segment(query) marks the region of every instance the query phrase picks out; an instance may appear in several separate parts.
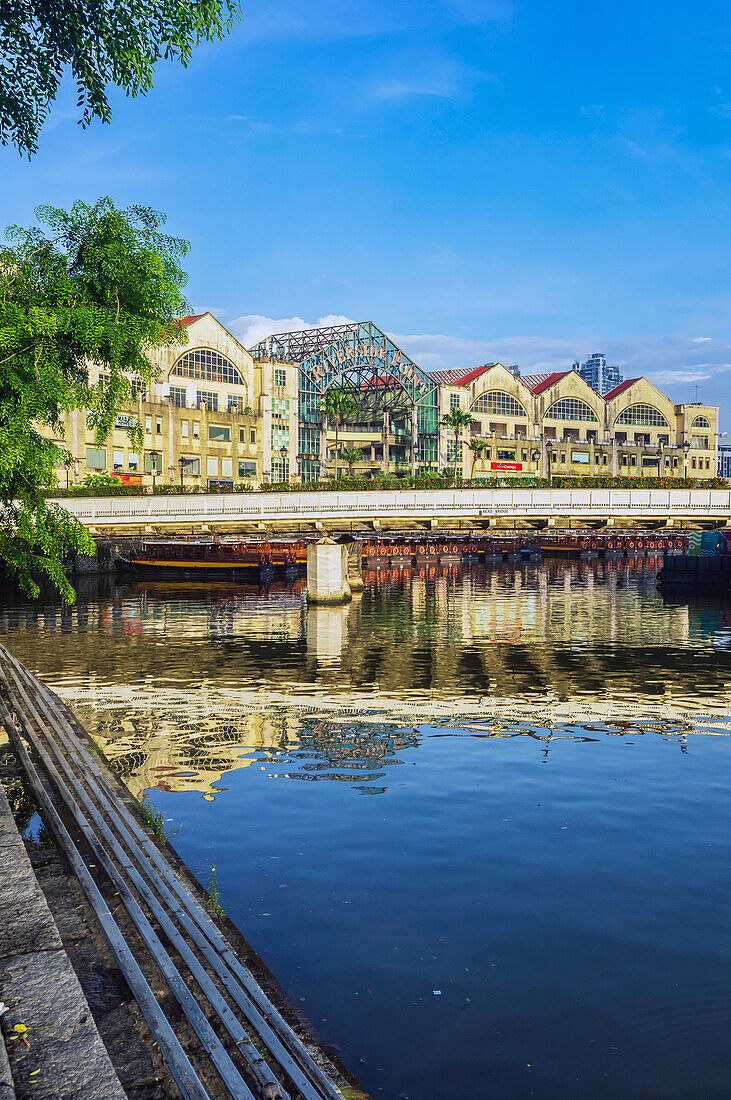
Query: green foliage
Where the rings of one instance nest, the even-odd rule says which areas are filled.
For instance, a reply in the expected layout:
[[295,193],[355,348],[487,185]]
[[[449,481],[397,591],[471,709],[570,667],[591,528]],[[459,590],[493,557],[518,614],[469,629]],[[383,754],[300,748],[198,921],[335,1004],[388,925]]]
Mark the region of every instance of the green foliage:
[[352,473],[353,466],[363,458],[364,453],[362,449],[355,447],[346,447],[340,452],[340,456],[347,466],[349,473]]
[[335,477],[338,478],[338,470],[339,430],[342,423],[346,420],[354,417],[357,412],[357,406],[351,394],[339,387],[332,387],[326,393],[319,406],[321,415],[326,419],[334,421],[335,431]]
[[[132,380],[150,381],[154,368],[147,355],[155,346],[186,342],[185,332],[173,320],[190,310],[181,292],[187,278],[179,265],[188,243],[159,233],[165,216],[144,207],[117,210],[108,198],[90,206],[79,201],[68,211],[43,206],[35,212],[44,229],[11,227],[6,233],[7,245],[0,248],[0,561],[22,589],[34,597],[40,592],[35,577],[42,574],[57,587],[65,601],[73,603],[74,593],[63,571],[63,560],[74,553],[94,554],[93,540],[80,524],[43,497],[55,484],[54,469],[69,465],[72,459],[63,441],[62,414],[74,408],[82,410],[101,445],[112,426],[117,408],[133,395]],[[103,388],[89,386],[88,362],[96,361],[110,377]],[[129,435],[141,446],[139,425]]]
[[152,0],[144,5],[103,3],[99,0],[63,0],[51,6],[43,0],[14,0],[0,5],[0,38],[4,57],[0,82],[0,143],[16,145],[20,153],[30,155],[37,150],[37,139],[63,76],[68,69],[76,84],[80,124],[86,126],[95,118],[108,123],[112,114],[107,95],[108,84],[123,89],[128,96],[145,95],[153,85],[154,68],[160,57],[188,65],[194,47],[203,41],[220,40],[227,33],[240,10],[238,0]]
[[208,907],[217,918],[222,918],[226,915],[220,905],[220,892],[218,888],[216,867],[212,866],[210,871],[207,892],[206,902]]
[[469,449],[472,453],[471,472],[471,476],[473,476],[475,463],[484,456],[489,446],[487,441],[476,438],[472,438],[468,445]]
[[140,814],[147,825],[153,833],[164,846],[167,842],[168,838],[164,828],[164,812],[156,810],[149,797],[145,797],[139,804],[139,810]]

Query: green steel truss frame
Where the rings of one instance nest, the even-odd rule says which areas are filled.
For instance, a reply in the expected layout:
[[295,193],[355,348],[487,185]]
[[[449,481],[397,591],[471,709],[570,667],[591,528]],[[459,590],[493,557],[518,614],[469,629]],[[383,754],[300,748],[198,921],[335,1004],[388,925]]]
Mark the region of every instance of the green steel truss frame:
[[350,394],[358,410],[353,420],[360,425],[380,426],[387,416],[389,424],[401,424],[405,433],[411,438],[413,413],[416,409],[416,465],[430,468],[437,463],[438,434],[438,404],[437,383],[370,321],[270,335],[249,350],[255,359],[293,363],[299,367],[299,457],[303,480],[315,480],[320,474],[320,404],[326,391],[335,386]]

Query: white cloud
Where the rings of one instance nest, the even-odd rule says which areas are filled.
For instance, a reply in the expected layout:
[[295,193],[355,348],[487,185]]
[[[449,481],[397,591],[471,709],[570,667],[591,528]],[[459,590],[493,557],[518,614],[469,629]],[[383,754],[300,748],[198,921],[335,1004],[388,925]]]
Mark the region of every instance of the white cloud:
[[227,326],[245,348],[249,348],[271,334],[297,331],[309,328],[334,326],[352,323],[350,318],[340,315],[326,315],[313,322],[309,322],[300,317],[294,317],[275,319],[260,315],[243,315],[230,322]]
[[425,96],[441,98],[456,98],[480,82],[496,80],[494,75],[448,58],[423,57],[418,59],[400,57],[398,71],[386,76],[380,70],[371,83],[370,93],[373,98],[383,100],[395,100],[418,96]]
[[691,370],[686,371],[682,370],[667,370],[652,373],[652,381],[658,385],[680,383],[694,383],[708,380],[711,376],[711,373],[705,373],[695,372]]
[[693,338],[692,342],[699,343],[709,342],[713,339],[709,337],[697,337]]

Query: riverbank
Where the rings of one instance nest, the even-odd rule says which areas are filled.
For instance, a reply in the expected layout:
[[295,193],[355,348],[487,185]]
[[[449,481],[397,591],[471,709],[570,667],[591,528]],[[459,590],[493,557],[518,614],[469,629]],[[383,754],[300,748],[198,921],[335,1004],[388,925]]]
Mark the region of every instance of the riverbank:
[[[26,778],[69,859],[68,840],[73,842],[76,875],[67,873],[45,830],[31,841],[29,856],[15,828],[15,843],[0,858],[9,870],[22,865],[26,870],[17,900],[17,921],[24,928],[26,896],[43,909],[50,939],[43,951],[59,951],[87,993],[87,1009],[54,1016],[49,1006],[33,1013],[34,1024],[6,1015],[5,1032],[8,1037],[16,1092],[18,1079],[32,1082],[32,1096],[133,1096],[145,1100],[159,1100],[184,1093],[197,1097],[240,1096],[285,1097],[365,1097],[362,1091],[311,1032],[267,970],[229,921],[206,910],[206,896],[168,844],[159,843],[142,825],[137,804],[100,761],[83,729],[55,696],[45,691],[0,649],[5,677],[5,723],[16,760],[6,751],[3,767],[20,803],[28,801]],[[73,1053],[91,1042],[68,1022],[77,1017],[89,1024],[122,1083],[117,1094],[107,1083],[100,1094],[75,1081],[63,1093],[40,1093],[28,1062],[28,1052],[48,1047],[47,1031],[64,1036],[55,1056],[63,1072],[73,1072]],[[9,1003],[4,978],[0,978],[0,995],[16,1014],[28,1003],[17,985]],[[143,972],[136,976],[115,936],[132,948]],[[53,883],[56,910],[43,899],[41,873]],[[37,1033],[14,1039],[16,1023],[39,1029]],[[157,1044],[166,1055],[164,1062],[155,1049]],[[0,924],[7,919],[0,906]]]

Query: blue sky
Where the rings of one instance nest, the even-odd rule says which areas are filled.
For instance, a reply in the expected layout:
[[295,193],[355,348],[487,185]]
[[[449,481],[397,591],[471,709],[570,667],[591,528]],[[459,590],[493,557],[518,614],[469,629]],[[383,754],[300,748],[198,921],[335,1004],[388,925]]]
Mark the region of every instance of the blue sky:
[[253,0],[228,40],[198,50],[189,69],[162,65],[154,91],[138,101],[115,96],[113,124],[83,131],[75,123],[73,88],[64,89],[31,164],[9,149],[0,150],[3,222],[29,223],[38,202],[63,205],[109,193],[119,204],[146,203],[168,212],[168,230],[191,240],[189,297],[197,311],[209,307],[248,344],[270,331],[333,317],[375,321],[424,367],[466,366],[501,358],[529,372],[558,369],[599,349],[629,375],[646,374],[677,401],[697,399],[722,405],[722,427],[731,431],[731,8],[726,1],[585,3],[537,0]]

